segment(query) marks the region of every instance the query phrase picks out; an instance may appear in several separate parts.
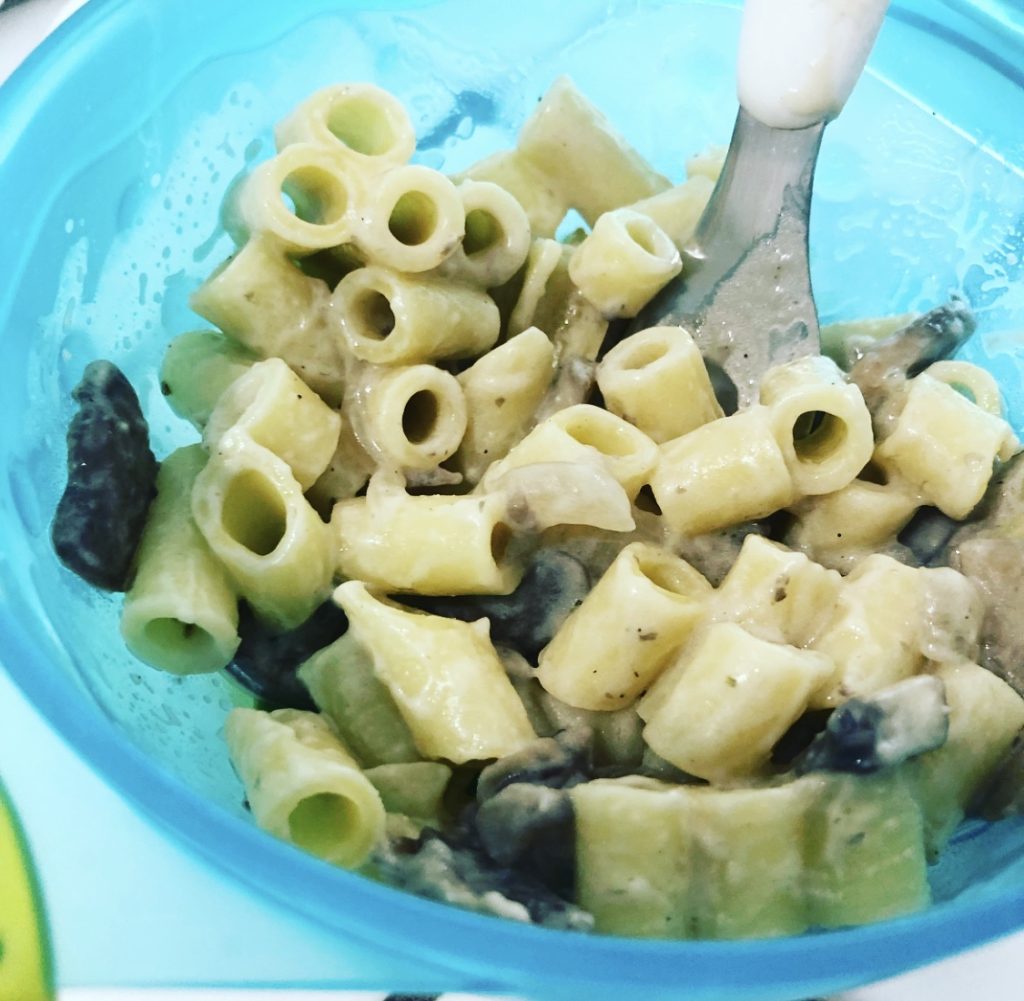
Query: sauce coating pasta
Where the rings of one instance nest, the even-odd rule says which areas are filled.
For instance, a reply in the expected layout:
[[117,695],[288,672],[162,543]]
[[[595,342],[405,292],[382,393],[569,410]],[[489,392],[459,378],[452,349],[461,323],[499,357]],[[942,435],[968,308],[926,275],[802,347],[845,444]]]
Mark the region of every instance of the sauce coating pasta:
[[[398,101],[370,83],[333,86],[308,99],[277,129],[278,151],[238,189],[238,251],[194,293],[193,308],[214,326],[172,340],[162,375],[168,404],[194,425],[202,440],[165,458],[126,585],[124,636],[136,657],[177,675],[227,669],[263,699],[227,718],[227,748],[260,825],[328,861],[454,905],[557,927],[651,937],[766,937],[882,920],[928,905],[928,867],[993,780],[1003,804],[1017,802],[1002,766],[1024,726],[1019,637],[1013,635],[1002,584],[978,548],[1004,531],[1002,499],[1020,486],[1020,447],[986,372],[944,360],[974,327],[959,301],[910,324],[847,326],[822,355],[765,372],[757,405],[726,415],[688,330],[663,326],[622,336],[613,320],[633,316],[683,267],[680,255],[710,194],[721,158],[708,154],[674,187],[563,77],[525,123],[518,143],[454,178],[412,163],[413,129]],[[583,237],[555,237],[570,207],[589,223]],[[927,516],[949,529],[927,547],[918,529]],[[289,684],[267,681],[268,662]]]

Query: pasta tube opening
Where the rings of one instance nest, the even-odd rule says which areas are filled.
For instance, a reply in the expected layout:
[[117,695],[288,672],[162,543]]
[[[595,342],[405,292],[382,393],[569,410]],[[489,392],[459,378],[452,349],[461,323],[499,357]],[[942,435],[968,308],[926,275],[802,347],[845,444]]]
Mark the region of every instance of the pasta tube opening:
[[761,402],[768,407],[768,419],[791,473],[797,495],[819,495],[833,493],[851,482],[871,458],[874,446],[870,414],[858,387],[847,383],[844,375],[830,359],[815,357],[777,366],[764,374],[760,385]]
[[396,122],[391,103],[381,101],[379,95],[357,94],[337,94],[329,104],[325,119],[326,126],[332,135],[351,150],[366,156],[377,157],[386,155],[399,147],[404,136],[403,122]]
[[820,464],[826,462],[843,449],[847,440],[847,424],[841,417],[824,411],[808,411],[797,416],[792,427],[793,448],[797,459],[800,463]]
[[667,354],[669,349],[668,344],[663,341],[646,340],[629,345],[628,349],[620,354],[618,364],[620,369],[627,371],[636,371],[644,369],[663,359]]
[[506,234],[500,221],[490,212],[484,209],[473,209],[467,213],[465,227],[466,231],[463,241],[463,249],[469,257],[488,251],[503,241]]
[[272,159],[259,165],[242,183],[228,216],[238,215],[238,229],[243,233],[270,233],[290,252],[297,255],[308,255],[316,251],[340,245],[348,241],[350,228],[350,210],[353,204],[361,200],[356,179],[346,174],[344,164],[328,150],[306,143],[289,146]]
[[692,568],[678,559],[649,548],[642,549],[638,547],[634,552],[637,571],[653,585],[671,594],[692,598],[702,597],[706,587],[703,581],[699,581]]
[[297,107],[295,111],[277,126],[276,140],[279,150],[297,143],[311,143],[327,149],[364,174],[372,174],[407,161],[415,148],[415,134],[407,113],[401,103],[385,90],[370,84],[344,84],[321,89]]
[[458,448],[467,427],[467,410],[463,390],[453,375],[432,365],[424,364],[381,369],[367,368],[361,391],[369,404],[358,417],[357,430],[365,445],[375,454],[379,453],[391,464],[400,468],[423,470],[432,469],[454,454]]
[[317,226],[333,226],[342,220],[349,206],[349,189],[338,175],[316,165],[309,165],[292,171],[281,181],[281,194],[283,202],[299,220]]
[[500,520],[492,528],[490,539],[490,549],[492,557],[495,563],[501,563],[505,557],[513,537],[513,533],[510,527]]
[[440,172],[419,165],[403,165],[378,175],[359,213],[361,223],[354,235],[355,244],[368,260],[405,272],[418,273],[437,268],[458,248],[465,234],[465,210],[459,194],[453,183]]
[[221,517],[223,527],[232,540],[258,556],[268,556],[276,550],[285,536],[287,525],[287,511],[280,494],[260,470],[244,469],[231,478],[226,487]]
[[399,242],[407,246],[418,246],[430,239],[438,226],[438,212],[437,205],[431,197],[422,191],[409,191],[402,195],[395,204],[388,221],[388,229]]
[[458,187],[465,215],[465,233],[460,245],[442,266],[442,273],[484,288],[495,288],[509,282],[524,264],[530,251],[531,239],[530,223],[525,210],[512,194],[495,184],[484,181],[465,180]]
[[1002,417],[1003,413],[1002,399],[998,384],[990,372],[974,364],[952,360],[943,360],[930,365],[926,370],[928,376],[946,384],[984,411],[997,417]]
[[402,430],[412,444],[421,444],[430,438],[435,432],[439,416],[438,400],[435,393],[427,389],[422,389],[413,394],[405,405],[402,416]]
[[391,334],[396,326],[396,318],[389,299],[384,293],[376,289],[369,288],[362,291],[352,304],[352,308],[348,318],[358,336],[371,340],[382,340]]
[[335,793],[321,792],[302,799],[293,808],[288,817],[289,839],[297,846],[319,857],[329,857],[337,842],[338,836],[337,832],[353,828],[359,820],[359,810],[349,797]]
[[659,232],[655,224],[644,216],[640,218],[629,218],[625,224],[626,233],[642,250],[653,257],[657,257],[666,251],[664,240],[659,238]]
[[149,649],[165,651],[175,662],[188,663],[198,663],[215,662],[222,653],[223,644],[199,624],[172,617],[159,617],[151,620],[145,624],[143,631],[145,644]]

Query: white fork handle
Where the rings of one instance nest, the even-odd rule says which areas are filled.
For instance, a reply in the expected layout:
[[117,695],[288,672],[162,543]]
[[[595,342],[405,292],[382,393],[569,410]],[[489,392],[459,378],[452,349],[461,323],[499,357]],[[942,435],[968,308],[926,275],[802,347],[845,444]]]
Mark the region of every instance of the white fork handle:
[[738,66],[738,92],[740,105],[763,124],[780,129],[801,129],[838,116],[860,76],[883,21],[890,0],[745,0],[740,40]]

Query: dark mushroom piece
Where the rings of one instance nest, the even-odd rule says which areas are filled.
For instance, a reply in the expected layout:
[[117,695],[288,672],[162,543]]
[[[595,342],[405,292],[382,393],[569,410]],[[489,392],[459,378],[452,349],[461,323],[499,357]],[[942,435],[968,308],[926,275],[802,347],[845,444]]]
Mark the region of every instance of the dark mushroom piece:
[[948,357],[971,336],[977,325],[969,306],[962,299],[954,298],[948,303],[926,313],[901,330],[877,342],[859,341],[852,346],[844,365],[851,381],[861,389],[874,422],[876,434],[884,434],[894,408],[898,408],[901,392],[906,382],[935,362]]
[[316,709],[307,689],[297,677],[296,672],[300,665],[319,650],[333,642],[346,632],[348,624],[346,614],[329,599],[321,605],[304,623],[292,630],[281,633],[271,630],[243,603],[240,609],[239,631],[241,642],[232,661],[226,668],[227,673],[255,696],[268,708]]
[[534,663],[541,649],[546,646],[569,613],[583,600],[590,588],[589,576],[581,561],[559,550],[540,550],[534,558],[516,589],[508,595],[426,596],[406,594],[393,596],[398,602],[433,614],[472,622],[484,617],[490,619],[492,640],[497,644],[512,648]]
[[80,408],[69,424],[67,435],[67,485],[57,507],[51,530],[51,539],[56,555],[67,568],[95,587],[112,591],[125,591],[131,583],[134,556],[140,542],[150,505],[155,496],[158,464],[150,448],[148,429],[137,395],[126,377],[112,362],[100,360],[89,363],[72,395]]
[[794,762],[794,769],[799,774],[814,771],[832,771],[865,774],[889,767],[942,745],[948,735],[948,710],[942,680],[930,675],[917,675],[889,686],[868,697],[850,699],[833,711],[824,729]]

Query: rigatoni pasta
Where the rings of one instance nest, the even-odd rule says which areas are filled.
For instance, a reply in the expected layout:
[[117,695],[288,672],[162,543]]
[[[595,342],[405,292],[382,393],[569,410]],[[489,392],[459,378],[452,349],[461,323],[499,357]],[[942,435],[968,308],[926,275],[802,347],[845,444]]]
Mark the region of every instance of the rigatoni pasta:
[[499,495],[459,497],[409,495],[398,486],[372,482],[366,497],[341,502],[334,507],[331,524],[337,552],[336,565],[341,574],[395,592],[411,592],[423,594],[498,594],[511,592],[522,570],[506,558],[511,532],[506,522],[505,500]]
[[537,678],[547,691],[572,706],[587,709],[614,710],[628,706],[653,683],[671,655],[688,639],[703,615],[712,588],[704,577],[687,563],[641,542],[625,547],[578,609],[572,613],[540,656]]
[[208,450],[216,451],[222,438],[232,433],[244,434],[285,461],[305,491],[322,475],[336,450],[341,426],[341,417],[328,406],[279,358],[271,358],[256,363],[229,385],[219,398],[204,429],[204,442]]
[[134,581],[125,598],[120,630],[130,652],[147,663],[177,675],[218,671],[229,663],[239,644],[237,589],[210,549],[193,520],[190,501],[195,480],[207,462],[206,452],[199,444],[178,449],[164,460],[157,481],[157,492],[137,554]]
[[352,272],[341,280],[330,301],[333,322],[347,350],[358,359],[379,364],[408,364],[479,355],[494,345],[499,335],[500,320],[496,305],[485,293],[473,288],[426,276],[401,274],[380,266],[367,266]]
[[[193,295],[192,306],[216,328],[175,338],[160,373],[166,401],[203,439],[166,456],[125,587],[122,635],[135,656],[176,675],[227,669],[267,701],[231,712],[224,736],[256,823],[333,863],[469,907],[570,928],[662,937],[759,937],[856,924],[904,913],[928,902],[927,861],[935,857],[1024,726],[1024,699],[986,667],[1011,657],[991,624],[990,593],[951,566],[959,533],[988,531],[1002,495],[1019,490],[1015,440],[992,376],[962,361],[934,361],[936,346],[879,339],[902,326],[889,320],[826,334],[830,355],[781,365],[763,374],[758,403],[725,416],[694,333],[671,325],[637,331],[624,325],[678,273],[723,163],[720,150],[689,159],[686,179],[670,179],[645,161],[566,78],[551,86],[515,144],[451,177],[417,161],[411,120],[394,97],[368,82],[325,87],[278,125],[277,150],[231,187],[224,218],[239,248]],[[97,423],[123,411],[89,383],[75,393]],[[915,541],[930,523],[945,539]]]
[[293,628],[305,620],[328,595],[334,566],[328,541],[328,529],[306,499],[286,462],[242,432],[221,436],[216,451],[197,476],[191,495],[192,514],[205,540],[223,564],[243,597],[263,616],[283,629]]
[[243,781],[251,808],[261,827],[336,865],[354,869],[364,862],[383,833],[385,811],[380,796],[328,724],[317,714],[285,709],[269,713],[238,707],[227,717],[226,738],[231,758]]
[[282,150],[295,143],[311,143],[328,149],[360,175],[371,175],[408,161],[415,148],[415,133],[404,106],[392,95],[383,89],[367,83],[350,83],[323,88],[311,96],[278,125],[275,133],[278,149]]
[[724,415],[713,389],[704,361],[690,333],[679,327],[654,327],[632,334],[609,351],[598,365],[597,379],[605,404],[609,410],[636,426],[658,444],[677,438]]
[[335,598],[349,617],[350,627],[374,660],[376,672],[391,693],[422,755],[460,763],[505,755],[521,749],[535,736],[522,706],[489,641],[485,623],[464,623],[403,609],[373,596],[361,582],[351,581],[339,586]]

